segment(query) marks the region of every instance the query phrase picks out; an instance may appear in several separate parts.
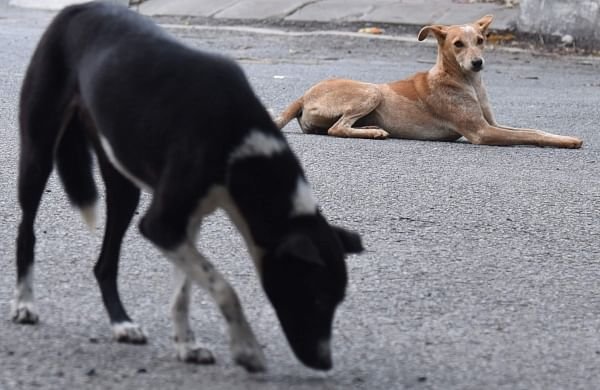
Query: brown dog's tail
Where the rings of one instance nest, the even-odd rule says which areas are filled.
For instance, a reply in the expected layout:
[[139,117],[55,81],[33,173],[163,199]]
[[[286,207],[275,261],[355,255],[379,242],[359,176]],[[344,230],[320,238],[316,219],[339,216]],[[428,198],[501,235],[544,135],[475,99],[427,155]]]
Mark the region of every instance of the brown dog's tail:
[[303,105],[303,98],[301,97],[289,105],[274,121],[278,128],[281,129],[287,125],[292,119],[299,117],[302,111]]

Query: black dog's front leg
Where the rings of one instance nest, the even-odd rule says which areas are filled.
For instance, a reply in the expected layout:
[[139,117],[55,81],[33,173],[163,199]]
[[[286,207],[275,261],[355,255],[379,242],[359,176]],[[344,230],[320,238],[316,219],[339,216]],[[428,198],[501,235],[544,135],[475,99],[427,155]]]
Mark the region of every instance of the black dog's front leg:
[[257,372],[266,370],[266,359],[244,314],[238,296],[233,288],[208,259],[201,254],[194,245],[194,232],[197,232],[203,214],[208,211],[203,205],[216,197],[223,196],[218,191],[214,194],[210,189],[197,195],[192,191],[187,191],[182,187],[182,183],[193,183],[192,179],[184,176],[185,172],[198,173],[187,169],[174,169],[165,169],[164,182],[160,184],[153,194],[152,202],[146,214],[139,223],[140,232],[163,252],[178,270],[180,275],[172,310],[175,329],[177,338],[175,342],[179,357],[184,360],[202,363],[211,361],[207,350],[198,349],[199,359],[196,359],[191,332],[187,320],[189,287],[186,280],[194,282],[209,293],[219,308],[227,324],[230,337],[232,355],[235,362],[251,372]]

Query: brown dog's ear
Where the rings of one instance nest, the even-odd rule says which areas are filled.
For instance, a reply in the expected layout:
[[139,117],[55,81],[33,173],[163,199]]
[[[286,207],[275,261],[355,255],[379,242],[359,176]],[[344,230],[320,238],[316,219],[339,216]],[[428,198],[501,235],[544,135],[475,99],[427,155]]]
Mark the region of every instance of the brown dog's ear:
[[481,31],[484,35],[492,21],[493,21],[493,16],[491,15],[486,15],[474,23]]
[[429,33],[433,33],[440,43],[442,41],[446,38],[447,32],[447,28],[446,26],[438,25],[428,25],[430,26],[426,26],[421,29],[418,35],[418,41],[422,41],[428,37]]

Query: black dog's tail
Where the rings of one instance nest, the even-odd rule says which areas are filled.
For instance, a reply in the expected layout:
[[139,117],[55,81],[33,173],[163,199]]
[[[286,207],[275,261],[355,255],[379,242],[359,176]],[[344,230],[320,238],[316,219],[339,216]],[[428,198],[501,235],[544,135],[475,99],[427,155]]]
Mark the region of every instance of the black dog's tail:
[[91,148],[86,135],[85,129],[78,118],[78,114],[76,111],[69,120],[65,128],[62,136],[55,152],[56,167],[66,193],[72,205],[80,210],[86,223],[91,230],[95,229],[96,207],[96,203],[98,195],[93,175],[93,162]]

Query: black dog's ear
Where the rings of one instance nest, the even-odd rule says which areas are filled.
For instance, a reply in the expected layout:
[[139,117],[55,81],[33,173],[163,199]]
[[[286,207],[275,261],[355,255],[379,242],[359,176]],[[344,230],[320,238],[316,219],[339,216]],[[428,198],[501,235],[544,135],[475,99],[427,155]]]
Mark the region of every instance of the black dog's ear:
[[297,234],[293,234],[284,239],[284,241],[280,244],[275,253],[277,257],[295,258],[295,259],[321,266],[325,266],[324,262],[321,258],[317,249],[311,241],[305,236]]
[[334,231],[340,240],[344,249],[345,253],[353,253],[353,254],[362,252],[364,249],[361,238],[358,234],[337,226],[332,226]]

